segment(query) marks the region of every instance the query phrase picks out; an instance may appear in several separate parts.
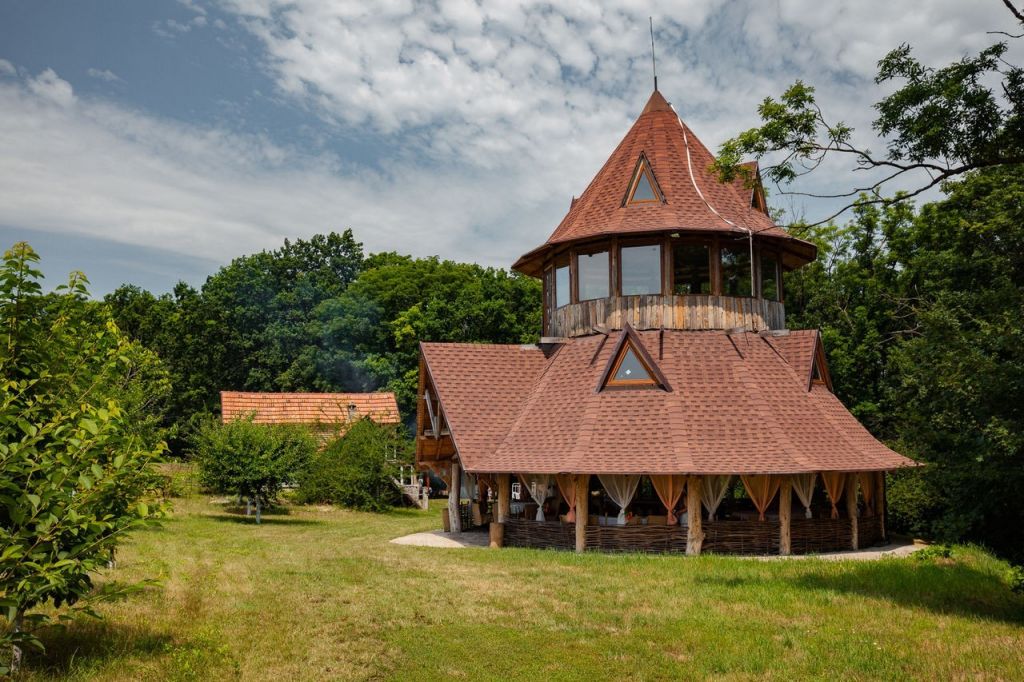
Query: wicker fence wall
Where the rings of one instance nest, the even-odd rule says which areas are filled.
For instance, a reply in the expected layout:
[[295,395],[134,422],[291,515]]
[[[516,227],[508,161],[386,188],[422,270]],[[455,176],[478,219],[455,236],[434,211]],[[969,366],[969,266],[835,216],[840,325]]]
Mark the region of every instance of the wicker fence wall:
[[[586,530],[587,550],[617,552],[685,553],[687,544],[687,528],[680,526],[659,525],[642,526],[588,526]],[[730,521],[704,521],[703,526],[705,537],[701,552],[721,554],[762,555],[778,555],[780,528],[779,521]],[[793,518],[791,522],[791,550],[794,555],[847,550],[851,548],[852,531],[849,519],[813,519]],[[569,549],[575,548],[575,525],[555,522],[541,523],[527,519],[510,519],[505,523],[504,544],[511,547]],[[859,547],[867,547],[881,540],[880,519],[876,516],[859,519]]]
[[878,544],[882,541],[881,517],[877,516],[871,516],[858,518],[858,547],[863,548]]
[[656,525],[616,526],[588,526],[586,533],[587,550],[613,552],[651,552],[655,553],[676,552],[685,553],[687,541],[687,532],[685,526],[657,524]]
[[703,552],[723,554],[740,554],[753,555],[778,554],[780,526],[778,521],[746,521],[730,520],[728,521],[710,521],[702,523],[705,536],[702,548]]
[[556,522],[541,523],[534,520],[520,519],[509,519],[505,522],[504,535],[504,542],[505,546],[535,548],[575,549],[575,526],[571,524],[564,524]]
[[804,554],[848,550],[852,548],[852,527],[849,519],[820,519],[792,518],[790,527],[791,535],[791,553],[796,554]]

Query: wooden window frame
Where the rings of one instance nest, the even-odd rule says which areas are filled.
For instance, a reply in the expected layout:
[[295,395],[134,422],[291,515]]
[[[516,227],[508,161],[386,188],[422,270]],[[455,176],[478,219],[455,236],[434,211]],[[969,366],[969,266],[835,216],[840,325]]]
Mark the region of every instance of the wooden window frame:
[[775,265],[776,299],[765,299],[774,302],[782,302],[782,264],[781,253],[774,249],[767,249],[760,247],[756,250],[757,258],[758,297],[764,299],[763,285],[763,260],[766,256],[774,259]]
[[[687,236],[689,237],[671,238],[669,244],[667,261],[669,270],[668,279],[668,294],[678,296],[717,295],[716,272],[715,262],[717,251],[716,239]],[[710,290],[708,294],[675,294],[676,287],[674,255],[675,247],[684,245],[702,245],[708,247],[708,271]]]
[[551,258],[551,285],[552,283],[551,307],[552,311],[559,309],[558,300],[557,271],[563,267],[568,267],[569,271],[569,295],[566,305],[570,305],[574,302],[573,291],[573,260],[570,252],[564,252]]
[[726,244],[722,244],[720,239],[717,245],[717,255],[716,262],[718,271],[717,282],[718,295],[733,298],[748,298],[753,299],[758,297],[759,270],[758,265],[759,256],[757,247],[755,247],[754,252],[753,270],[751,274],[752,278],[750,285],[751,292],[746,295],[734,295],[725,293],[725,288],[723,278],[723,272],[721,260],[723,248],[728,248],[734,243],[742,243],[742,250],[749,255],[750,249],[749,241],[747,237],[742,237],[738,239],[731,240]]
[[622,249],[647,246],[657,246],[661,249],[658,260],[660,269],[659,274],[660,291],[644,294],[630,294],[630,296],[655,295],[665,295],[664,284],[665,280],[664,263],[664,240],[656,238],[638,240],[616,241],[615,248],[616,256],[614,266],[616,288],[615,295],[620,296],[626,295],[622,292],[623,273],[622,268]]
[[[627,207],[633,205],[655,205],[665,203],[665,198],[649,161],[644,152],[641,152],[633,173],[625,196],[622,203],[622,207]],[[655,199],[650,199],[634,200],[635,193],[639,185],[640,177],[646,176],[655,195]]]
[[[627,340],[625,345],[620,349],[618,357],[613,365],[609,374],[609,378],[605,384],[605,388],[642,388],[651,387],[660,388],[659,384],[654,378],[654,373],[644,360],[642,355],[634,346],[631,340]],[[629,351],[632,351],[634,355],[647,372],[647,379],[628,379],[624,380],[615,378],[624,359]]]
[[[600,244],[572,251],[570,278],[573,297],[572,302],[577,303],[611,297],[615,295],[613,273],[613,252],[610,243],[604,242]],[[606,253],[608,257],[607,270],[607,292],[604,296],[582,299],[579,295],[579,256],[590,256],[602,252]]]

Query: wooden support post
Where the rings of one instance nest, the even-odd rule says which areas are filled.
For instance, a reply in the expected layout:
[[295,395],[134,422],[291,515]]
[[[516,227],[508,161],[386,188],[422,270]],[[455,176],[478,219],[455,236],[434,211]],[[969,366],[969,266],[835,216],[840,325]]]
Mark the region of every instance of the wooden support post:
[[858,497],[859,475],[855,472],[851,472],[847,475],[845,496],[847,512],[850,520],[852,540],[851,541],[851,548],[857,551],[859,547],[858,528]]
[[686,554],[694,556],[701,554],[702,544],[705,536],[702,530],[701,502],[701,478],[697,476],[689,476],[687,483],[687,507],[688,525]]
[[786,556],[791,554],[791,528],[792,504],[791,495],[792,489],[791,478],[787,476],[781,481],[779,492],[779,518],[780,524],[779,555]]
[[511,488],[511,474],[498,474],[498,487],[497,522],[502,523],[506,523],[510,516]]
[[589,486],[590,474],[577,474],[575,477],[576,502],[575,545],[576,552],[581,553],[585,551],[586,547],[586,529],[588,521],[589,509]]
[[461,492],[461,467],[458,460],[453,458],[451,466],[451,480],[449,484],[449,490],[448,509],[450,529],[452,533],[461,532],[460,500]]
[[875,472],[875,494],[874,499],[875,513],[879,518],[880,534],[883,541],[888,541],[886,526],[886,475],[884,471]]

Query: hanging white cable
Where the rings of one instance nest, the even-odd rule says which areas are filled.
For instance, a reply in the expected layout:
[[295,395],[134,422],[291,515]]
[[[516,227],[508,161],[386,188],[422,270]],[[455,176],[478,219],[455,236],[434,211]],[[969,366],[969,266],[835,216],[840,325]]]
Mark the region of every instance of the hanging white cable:
[[748,235],[749,247],[750,254],[749,257],[750,262],[751,294],[753,297],[755,290],[754,261],[753,236],[753,231],[749,228],[739,225],[722,215],[704,196],[696,182],[692,167],[692,162],[686,129],[677,113],[671,103],[670,106],[677,115],[677,120],[683,133],[683,136],[689,175],[691,182],[699,197],[712,212],[726,223],[738,229],[746,231]]

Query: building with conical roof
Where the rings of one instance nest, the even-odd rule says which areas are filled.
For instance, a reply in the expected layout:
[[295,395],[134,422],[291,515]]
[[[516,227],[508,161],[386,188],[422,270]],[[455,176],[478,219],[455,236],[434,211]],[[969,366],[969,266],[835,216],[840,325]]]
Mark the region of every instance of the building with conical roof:
[[449,482],[448,522],[453,530],[491,520],[492,541],[499,544],[586,549],[787,554],[862,547],[884,539],[885,471],[915,464],[874,439],[834,396],[819,332],[786,330],[782,274],[815,260],[815,246],[788,234],[771,220],[755,163],[735,183],[720,183],[712,170],[713,156],[656,89],[632,127],[545,243],[521,257],[512,268],[543,281],[543,331],[537,346],[421,343],[416,462]]

